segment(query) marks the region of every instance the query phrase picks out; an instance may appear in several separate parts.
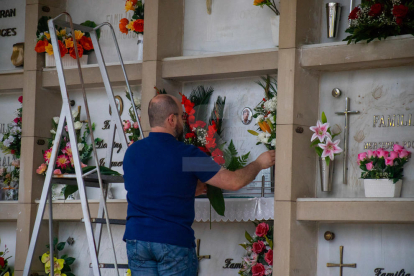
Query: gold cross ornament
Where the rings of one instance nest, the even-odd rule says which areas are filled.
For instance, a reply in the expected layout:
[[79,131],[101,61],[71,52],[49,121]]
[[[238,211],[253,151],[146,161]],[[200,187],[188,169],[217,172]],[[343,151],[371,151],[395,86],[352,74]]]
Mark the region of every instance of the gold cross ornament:
[[356,268],[357,265],[355,264],[343,264],[343,252],[344,246],[340,246],[340,262],[339,264],[327,263],[327,267],[339,267],[340,269],[340,276],[344,275],[343,274],[343,267]]

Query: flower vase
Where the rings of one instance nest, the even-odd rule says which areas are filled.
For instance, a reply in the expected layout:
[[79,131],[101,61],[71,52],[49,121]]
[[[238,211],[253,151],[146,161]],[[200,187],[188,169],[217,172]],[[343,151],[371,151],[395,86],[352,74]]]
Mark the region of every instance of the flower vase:
[[53,184],[52,187],[52,200],[64,200],[64,194],[62,190],[62,189],[66,187],[66,185],[64,184]]
[[335,38],[338,32],[338,29],[341,11],[341,7],[339,3],[335,3],[331,2],[326,4],[326,8],[327,26],[327,37],[330,38]]
[[17,186],[16,188],[9,187],[4,190],[5,192],[5,200],[8,201],[13,201],[18,200],[18,190]]
[[329,165],[327,165],[325,158],[319,158],[320,177],[321,183],[321,191],[324,192],[331,192],[332,190],[332,184],[334,171],[334,167],[335,165],[334,160],[330,160]]
[[279,31],[280,19],[280,15],[272,15],[271,20],[270,18],[272,37],[273,41],[275,46],[278,47],[279,45]]
[[143,59],[143,34],[138,34],[138,42],[137,40],[138,52],[137,59],[138,61],[142,61]]
[[[70,55],[66,54],[65,56],[61,58],[63,67],[65,68],[72,67],[77,67],[77,63],[76,59],[73,59]],[[56,67],[56,63],[54,55],[50,55],[47,53],[45,53],[45,67]],[[80,65],[86,65],[88,62],[88,55],[84,55],[79,59],[80,61]]]
[[368,197],[400,197],[401,195],[402,184],[402,180],[400,180],[394,184],[392,179],[364,179],[365,196]]

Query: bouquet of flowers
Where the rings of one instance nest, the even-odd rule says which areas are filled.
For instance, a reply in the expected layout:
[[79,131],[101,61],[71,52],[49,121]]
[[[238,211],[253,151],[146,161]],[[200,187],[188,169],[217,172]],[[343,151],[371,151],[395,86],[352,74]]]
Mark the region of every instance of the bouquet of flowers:
[[[0,141],[0,149],[6,154],[10,154],[15,155],[18,159],[20,158],[21,150],[21,144],[22,122],[22,107],[21,107],[17,109],[17,116],[13,121],[8,127],[8,129]],[[19,102],[22,103],[23,99],[22,95],[18,99]]]
[[[90,53],[94,50],[90,35],[88,32],[84,33],[79,30],[75,30],[73,34],[66,31],[66,28],[57,28],[56,31],[61,57],[64,57],[67,53],[74,59],[76,59],[76,54],[74,48],[74,39],[76,39],[79,58]],[[37,39],[37,43],[34,50],[38,53],[42,53],[46,52],[50,55],[53,55],[53,48],[47,22],[51,17],[42,16],[39,20],[37,34],[36,32]],[[81,25],[91,27],[96,27],[97,25],[92,21],[88,21],[81,23]],[[99,31],[97,31],[98,39],[100,35]]]
[[270,8],[276,15],[280,15],[280,13],[276,6],[275,1],[273,0],[254,0],[254,4],[255,6],[259,6],[263,8],[263,6],[266,6]]
[[[130,141],[130,145],[138,140],[140,136],[140,132],[137,119],[136,118],[134,110],[134,106],[135,105],[137,109],[141,110],[141,104],[139,98],[135,97],[136,96],[133,97],[134,105],[133,104],[133,103],[128,92],[126,92],[126,96],[131,103],[131,105],[129,109],[129,113],[131,120],[124,120],[123,123],[123,129]],[[141,120],[140,116],[138,120]]]
[[403,178],[403,167],[408,161],[411,156],[411,152],[407,151],[402,145],[394,144],[393,151],[389,152],[382,148],[373,151],[371,150],[358,154],[358,159],[357,163],[359,164],[362,171],[361,176],[362,179],[392,179],[394,184]]
[[[8,258],[9,260],[12,256],[7,257],[5,256],[9,253],[9,249],[7,248],[7,244],[6,246],[5,244],[4,251],[0,252],[0,274],[3,274],[4,272],[4,276],[10,276],[11,270],[11,269],[8,265]],[[1,241],[0,239],[0,243],[1,245]]]
[[[4,186],[0,189],[7,190],[15,190],[17,189],[19,184],[20,168],[20,160],[16,159],[18,160],[13,160],[12,165],[14,168],[10,171],[8,171],[6,167],[2,168],[0,166],[0,177],[3,181]],[[5,197],[10,197],[10,199],[17,200],[18,200],[18,193],[16,192],[10,195]]]
[[247,130],[251,134],[257,136],[257,145],[264,144],[268,150],[274,150],[276,145],[276,127],[277,105],[277,80],[272,77],[268,76],[266,77],[262,77],[263,82],[258,82],[259,85],[264,89],[265,93],[265,97],[254,109],[255,113],[253,116],[256,120],[256,124],[258,127],[258,132],[251,130]]
[[122,18],[119,23],[119,28],[122,33],[128,34],[129,31],[133,31],[137,34],[143,34],[144,32],[144,5],[141,0],[127,0],[125,4],[125,8],[126,12],[131,11],[133,11],[133,15],[131,20],[130,20],[126,18]]
[[259,224],[255,223],[256,227],[255,235],[251,236],[246,230],[245,235],[248,242],[240,245],[247,251],[246,255],[243,259],[242,264],[243,267],[240,270],[238,274],[244,276],[257,276],[272,275],[273,269],[273,227],[269,227],[267,223],[263,222]]
[[[211,112],[210,119],[206,120],[208,115],[206,107],[214,90],[212,87],[197,86],[190,94],[188,98],[181,93],[185,113],[184,142],[195,146],[210,156],[217,163],[227,169],[233,171],[244,167],[247,163],[250,153],[238,157],[238,153],[232,141],[226,149],[224,149],[226,143],[221,141],[222,129],[222,124],[225,102],[225,100],[219,95]],[[207,195],[212,206],[219,215],[224,216],[225,206],[222,190],[216,187],[208,185]],[[165,90],[161,91],[157,89],[158,94],[166,94]]]
[[311,139],[311,147],[314,147],[317,154],[325,160],[328,166],[332,159],[333,161],[335,156],[341,154],[342,150],[338,145],[340,142],[340,140],[332,141],[336,136],[341,133],[332,134],[330,127],[324,112],[322,112],[321,118],[322,122],[318,120],[317,125],[310,128],[314,133]]
[[350,44],[352,41],[356,42],[364,40],[368,43],[377,38],[380,40],[385,39],[389,36],[394,36],[404,34],[414,34],[414,23],[413,19],[414,11],[414,2],[411,0],[374,0],[370,1],[364,1],[352,10],[348,17],[351,21],[350,27],[345,31],[351,34],[343,40]]
[[[59,243],[57,238],[54,238],[53,245],[53,252],[55,253],[53,257],[54,263],[54,275],[67,276],[76,276],[72,272],[70,265],[72,265],[76,259],[72,257],[66,256],[68,255],[63,255],[59,257],[59,251],[61,251],[65,248],[66,242],[61,242]],[[45,268],[45,273],[50,276],[51,268],[51,263],[50,261],[51,257],[49,251],[40,256],[39,255],[39,260],[44,264]],[[49,244],[45,246],[47,249],[51,249]]]

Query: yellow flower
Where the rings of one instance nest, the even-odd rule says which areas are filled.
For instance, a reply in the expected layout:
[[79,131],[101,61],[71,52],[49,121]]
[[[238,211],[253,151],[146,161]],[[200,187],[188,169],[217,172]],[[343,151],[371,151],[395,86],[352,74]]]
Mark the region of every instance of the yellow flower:
[[133,24],[135,21],[136,20],[131,20],[127,26],[126,24],[126,28],[133,31],[134,29]]
[[45,253],[44,253],[41,258],[42,263],[46,263],[50,261],[50,258],[49,251]]
[[125,9],[127,12],[131,10],[132,11],[134,11],[135,10],[134,5],[135,4],[131,1],[127,1],[125,5]]
[[66,48],[70,48],[74,47],[74,43],[73,40],[67,39],[65,39],[65,44]]
[[10,273],[8,272],[3,275],[4,276],[10,276]]
[[50,39],[50,35],[47,31],[45,32],[44,33],[44,34],[49,41]]
[[62,29],[59,34],[61,35],[59,36],[65,36],[66,34],[66,29]]
[[131,270],[129,269],[128,268],[126,276],[131,276]]
[[53,48],[52,44],[49,43],[45,48],[45,50],[49,55],[53,55],[54,51],[53,53]]
[[[57,259],[55,256],[54,258],[54,272],[60,272],[63,268],[65,261],[64,259]],[[50,263],[51,265],[50,260],[45,264],[45,271],[48,275],[49,274],[51,270]]]
[[84,33],[80,32],[82,31],[76,30],[74,31],[75,39],[78,40],[79,40],[83,37]]

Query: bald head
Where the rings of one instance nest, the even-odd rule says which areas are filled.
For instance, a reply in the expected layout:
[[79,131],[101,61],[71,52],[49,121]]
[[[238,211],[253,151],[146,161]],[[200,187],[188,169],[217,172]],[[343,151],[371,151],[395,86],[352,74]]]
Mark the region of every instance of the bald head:
[[149,122],[151,127],[163,127],[166,120],[171,114],[179,114],[179,107],[180,103],[175,97],[165,94],[160,94],[151,99],[148,110]]

